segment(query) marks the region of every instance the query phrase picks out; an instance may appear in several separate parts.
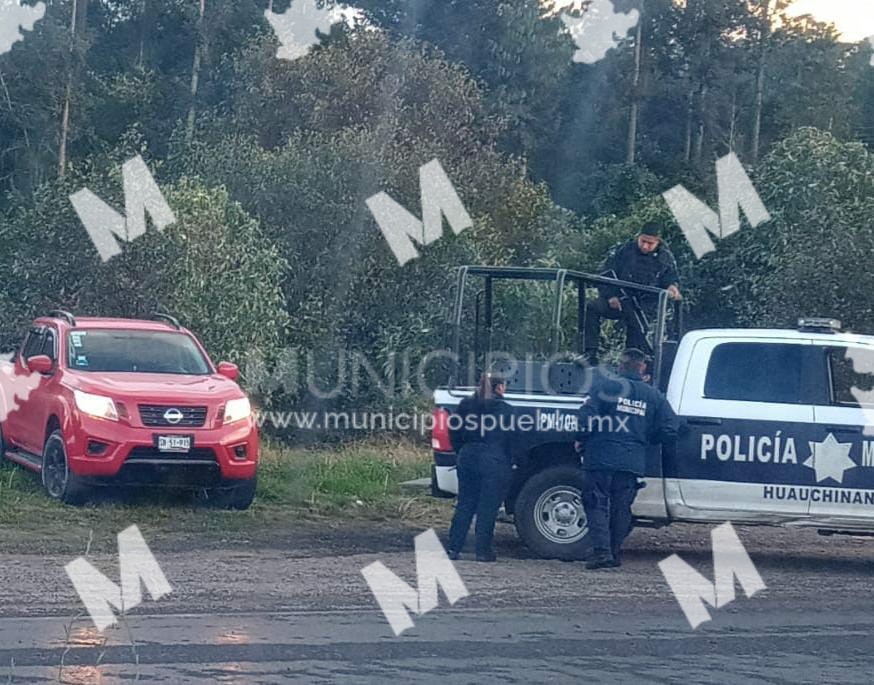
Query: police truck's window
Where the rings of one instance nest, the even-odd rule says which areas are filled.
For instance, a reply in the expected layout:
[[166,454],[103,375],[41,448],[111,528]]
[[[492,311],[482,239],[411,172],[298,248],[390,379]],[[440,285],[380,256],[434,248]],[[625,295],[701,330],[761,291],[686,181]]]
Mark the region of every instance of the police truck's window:
[[205,375],[210,373],[209,366],[194,342],[184,334],[149,331],[79,330],[68,333],[68,366],[79,371],[98,372],[131,372]]
[[831,393],[832,403],[843,406],[870,406],[874,405],[874,351],[868,348],[857,348],[835,347],[828,350],[831,381]]
[[712,353],[705,381],[705,397],[712,399],[800,404],[812,403],[813,399],[806,390],[802,372],[805,358],[804,346],[788,344],[740,343],[725,343],[717,346]]

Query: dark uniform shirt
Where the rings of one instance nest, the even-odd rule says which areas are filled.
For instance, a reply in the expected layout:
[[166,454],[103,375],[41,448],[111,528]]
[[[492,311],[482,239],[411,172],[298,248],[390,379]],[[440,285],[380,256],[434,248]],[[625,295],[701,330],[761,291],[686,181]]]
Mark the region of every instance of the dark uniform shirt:
[[[674,284],[679,284],[679,277],[675,260],[669,249],[662,244],[650,254],[645,254],[640,251],[635,238],[613,249],[603,265],[603,273],[614,272],[617,279],[654,287],[665,288]],[[605,285],[601,290],[601,295],[607,299],[620,296],[619,290]]]
[[463,447],[473,445],[480,445],[487,449],[498,451],[509,461],[511,453],[510,448],[510,436],[512,435],[513,415],[511,407],[501,399],[495,398],[483,400],[475,396],[463,398],[455,412],[456,416],[450,419],[450,442],[458,455]]
[[665,457],[672,457],[676,449],[677,418],[663,394],[643,381],[634,373],[624,373],[619,376],[604,377],[595,383],[590,396],[580,410],[578,440],[584,444],[583,464],[586,470],[628,471],[642,477],[645,473],[647,447],[654,443],[662,443]]

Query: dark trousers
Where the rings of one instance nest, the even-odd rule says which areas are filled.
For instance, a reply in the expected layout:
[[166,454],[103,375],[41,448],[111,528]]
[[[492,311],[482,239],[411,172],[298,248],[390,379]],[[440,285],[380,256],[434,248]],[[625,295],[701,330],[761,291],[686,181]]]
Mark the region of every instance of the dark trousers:
[[622,301],[622,311],[611,308],[606,298],[599,297],[586,303],[585,340],[586,355],[596,358],[600,342],[601,328],[602,319],[621,320],[626,332],[626,347],[634,347],[646,352],[651,351],[646,336],[647,331],[643,330],[635,316],[630,303]]
[[449,532],[449,551],[462,552],[472,520],[476,516],[475,537],[475,553],[487,555],[492,553],[492,544],[497,514],[509,488],[512,472],[511,465],[499,449],[474,444],[463,446],[458,457],[457,473],[459,486],[455,512]]
[[585,470],[584,474],[583,489],[583,503],[586,514],[590,538],[592,542],[594,558],[612,558],[619,561],[621,557],[621,546],[633,527],[631,508],[638,492],[638,480],[635,474],[625,471]]

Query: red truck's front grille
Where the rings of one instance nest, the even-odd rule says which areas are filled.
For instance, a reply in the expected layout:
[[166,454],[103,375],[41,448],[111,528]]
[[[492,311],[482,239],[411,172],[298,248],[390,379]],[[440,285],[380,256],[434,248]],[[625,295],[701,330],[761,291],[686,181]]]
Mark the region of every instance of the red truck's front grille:
[[[207,407],[201,406],[145,405],[138,405],[140,417],[144,426],[153,427],[201,427],[205,424],[207,411]],[[178,416],[180,420],[173,420]]]

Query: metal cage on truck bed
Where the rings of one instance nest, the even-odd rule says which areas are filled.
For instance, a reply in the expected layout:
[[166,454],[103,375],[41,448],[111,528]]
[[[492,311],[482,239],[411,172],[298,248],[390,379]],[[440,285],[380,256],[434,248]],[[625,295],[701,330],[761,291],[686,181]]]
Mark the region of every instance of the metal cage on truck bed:
[[[511,362],[513,371],[508,377],[508,389],[512,391],[573,393],[579,382],[580,375],[587,373],[587,366],[582,360],[586,347],[586,305],[591,291],[608,286],[618,289],[638,306],[636,298],[641,297],[655,303],[655,316],[649,330],[652,350],[651,376],[656,387],[664,388],[682,331],[682,303],[670,300],[666,290],[611,278],[566,269],[467,265],[456,268],[452,314],[450,321],[451,347],[456,362],[452,370],[448,387],[468,387],[476,382],[474,377],[486,370],[507,371],[502,361]],[[535,362],[529,358],[522,362],[503,351],[493,351],[493,334],[496,285],[504,282],[511,283],[529,282],[542,284],[542,295],[550,298],[544,319],[547,359]],[[474,363],[469,366],[467,379],[462,380],[459,361],[462,357],[462,333],[468,318],[469,305],[473,306],[472,352]]]

